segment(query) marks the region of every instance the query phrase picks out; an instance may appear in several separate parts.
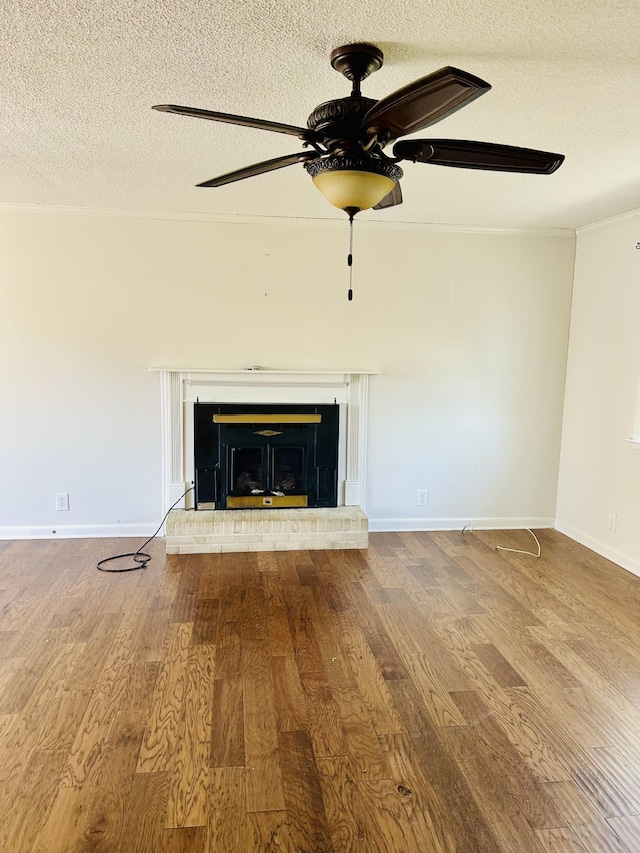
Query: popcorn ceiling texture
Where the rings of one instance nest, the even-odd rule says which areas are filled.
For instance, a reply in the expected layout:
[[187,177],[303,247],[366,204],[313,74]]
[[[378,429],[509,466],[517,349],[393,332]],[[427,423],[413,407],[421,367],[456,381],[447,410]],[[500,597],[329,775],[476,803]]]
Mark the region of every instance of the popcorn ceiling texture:
[[635,95],[640,74],[640,16],[635,3],[594,1],[530,2],[377,0],[281,2],[117,0],[11,0],[0,10],[0,204],[53,205],[154,213],[327,218],[342,217],[315,190],[301,164],[219,189],[197,189],[194,184],[240,166],[299,150],[297,140],[282,135],[153,112],[152,103],[177,103],[301,124],[318,103],[349,94],[348,82],[329,67],[330,49],[352,41],[371,41],[384,49],[386,65],[363,84],[364,94],[375,99],[446,64],[461,67],[491,82],[494,90],[419,136],[477,139],[563,152],[568,160],[558,173],[549,177],[506,175],[406,164],[403,188],[405,203],[397,209],[362,216],[383,221],[485,225],[503,227],[552,226],[573,227],[639,207],[640,159],[637,155],[640,101]]

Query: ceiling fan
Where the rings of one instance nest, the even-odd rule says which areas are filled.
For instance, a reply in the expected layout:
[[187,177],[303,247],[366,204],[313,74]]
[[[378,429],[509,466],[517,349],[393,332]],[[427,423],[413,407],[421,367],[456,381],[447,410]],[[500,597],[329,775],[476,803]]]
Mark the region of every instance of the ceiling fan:
[[[562,164],[565,156],[538,150],[484,142],[444,139],[399,139],[439,122],[491,89],[489,84],[468,72],[447,66],[409,84],[378,101],[362,97],[360,83],[383,65],[383,52],[373,45],[358,43],[336,48],[330,55],[331,66],[353,82],[350,97],[324,102],[315,108],[308,119],[306,128],[260,119],[171,104],[155,105],[153,109],[292,135],[300,139],[305,150],[254,164],[198,184],[202,187],[217,187],[302,162],[318,188],[330,203],[345,211],[351,218],[362,209],[382,209],[403,203],[400,182],[404,172],[397,164],[403,160],[462,168],[550,175]],[[392,155],[385,153],[385,147],[392,143]]]

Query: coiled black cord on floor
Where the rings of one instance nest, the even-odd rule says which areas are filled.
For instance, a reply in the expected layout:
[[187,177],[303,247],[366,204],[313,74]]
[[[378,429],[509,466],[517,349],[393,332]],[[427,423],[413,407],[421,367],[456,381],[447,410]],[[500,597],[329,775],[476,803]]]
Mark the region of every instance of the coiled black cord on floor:
[[[125,553],[116,555],[103,559],[97,563],[96,568],[101,571],[111,573],[129,572],[145,568],[152,556],[142,550],[157,536],[170,512],[194,487],[190,486],[167,511],[155,533],[148,539],[143,544],[136,552]],[[126,558],[131,556],[136,565],[119,568],[105,568],[104,565],[112,561]]]

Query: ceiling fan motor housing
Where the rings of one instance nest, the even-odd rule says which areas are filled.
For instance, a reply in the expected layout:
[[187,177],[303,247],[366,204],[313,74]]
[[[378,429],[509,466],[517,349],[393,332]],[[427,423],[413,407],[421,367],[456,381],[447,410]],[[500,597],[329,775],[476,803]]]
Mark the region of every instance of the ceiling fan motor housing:
[[339,147],[344,150],[354,148],[360,149],[360,140],[367,142],[362,136],[362,120],[366,114],[377,102],[372,99],[361,97],[349,97],[325,102],[316,107],[307,119],[307,127],[323,136],[323,142],[330,151],[334,151]]

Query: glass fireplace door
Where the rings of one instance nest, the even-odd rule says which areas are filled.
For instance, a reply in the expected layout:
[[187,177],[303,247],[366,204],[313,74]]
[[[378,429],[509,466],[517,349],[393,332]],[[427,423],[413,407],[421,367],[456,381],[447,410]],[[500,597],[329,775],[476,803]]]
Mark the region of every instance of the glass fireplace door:
[[308,493],[307,472],[307,447],[296,446],[298,447],[276,446],[271,445],[270,453],[269,489],[276,495],[299,495]]
[[229,494],[236,496],[265,493],[266,489],[267,462],[268,458],[266,448],[256,447],[243,447],[229,446],[229,481],[230,485]]

